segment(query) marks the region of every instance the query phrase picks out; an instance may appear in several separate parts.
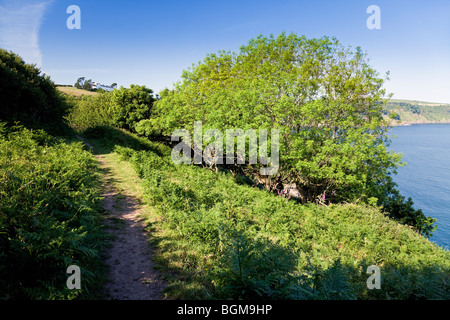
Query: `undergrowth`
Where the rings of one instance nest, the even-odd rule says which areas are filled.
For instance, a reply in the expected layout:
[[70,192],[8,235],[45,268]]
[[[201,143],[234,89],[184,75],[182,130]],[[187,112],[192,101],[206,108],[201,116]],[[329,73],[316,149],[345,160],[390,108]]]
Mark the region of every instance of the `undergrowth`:
[[[90,152],[85,151],[82,142],[67,143],[49,135],[41,130],[36,131],[22,128],[1,126],[0,145],[0,299],[83,299],[95,297],[102,285],[104,269],[100,256],[106,237],[101,225],[100,189],[97,162]],[[81,290],[69,290],[66,285],[66,281],[69,276],[66,272],[69,265],[78,265],[81,270]]]
[[[392,220],[377,207],[352,204],[331,205],[327,206],[312,204],[302,205],[259,189],[240,183],[230,174],[222,172],[214,172],[190,165],[175,165],[171,162],[170,149],[161,145],[158,153],[151,150],[137,150],[117,145],[115,151],[120,154],[123,160],[131,162],[144,182],[146,200],[160,217],[158,228],[166,231],[163,236],[152,239],[158,250],[156,261],[161,268],[170,273],[168,292],[173,298],[195,299],[450,299],[450,253],[434,244],[409,227]],[[369,290],[366,285],[367,269],[372,264],[381,268],[381,290]]]

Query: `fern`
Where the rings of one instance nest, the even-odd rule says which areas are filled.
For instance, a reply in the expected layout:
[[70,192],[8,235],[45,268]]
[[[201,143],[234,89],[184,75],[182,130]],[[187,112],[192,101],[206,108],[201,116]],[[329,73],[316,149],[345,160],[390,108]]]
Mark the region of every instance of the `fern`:
[[[53,138],[40,131],[32,131],[18,127],[0,137],[0,253],[1,265],[0,270],[0,298],[57,299],[68,299],[86,297],[89,289],[99,283],[99,275],[95,269],[100,270],[99,248],[105,236],[100,227],[100,217],[97,213],[100,207],[99,183],[95,176],[97,169],[93,156],[82,149],[82,144],[68,144]],[[75,293],[65,289],[66,267],[72,264],[78,264],[83,267],[88,280],[81,293]]]

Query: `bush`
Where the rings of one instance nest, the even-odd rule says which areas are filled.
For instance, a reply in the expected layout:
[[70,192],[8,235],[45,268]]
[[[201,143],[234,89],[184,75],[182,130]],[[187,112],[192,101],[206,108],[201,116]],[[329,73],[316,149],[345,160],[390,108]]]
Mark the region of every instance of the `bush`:
[[121,87],[121,88],[112,92],[111,105],[113,124],[118,127],[132,131],[134,131],[135,125],[142,120],[150,118],[150,115],[153,104],[156,100],[151,89],[144,87],[146,86],[131,85],[129,89]]
[[435,225],[436,219],[431,217],[426,217],[422,210],[414,208],[414,203],[411,198],[406,199],[402,196],[397,188],[397,184],[393,182],[392,177],[388,177],[385,181],[376,185],[374,184],[371,193],[374,197],[374,202],[378,204],[389,217],[403,224],[410,226],[419,232],[424,236],[428,238],[432,236],[433,231],[437,229],[437,226]]
[[[34,131],[16,127],[10,130],[4,129],[0,139],[0,299],[64,299],[85,298],[94,293],[100,283],[102,267],[99,257],[104,238],[99,217],[100,204],[99,187],[96,176],[97,164],[92,155],[83,149],[82,143],[65,144],[42,131]],[[70,290],[66,288],[67,275],[66,270],[69,265],[79,265],[82,273],[82,290]]]
[[[153,104],[156,99],[153,95],[153,91],[145,86],[131,85],[130,88],[122,88],[109,92],[104,92],[100,93],[96,96],[84,96],[77,98],[69,97],[72,107],[67,119],[72,127],[81,132],[103,126],[111,126],[135,132],[137,124],[149,118]],[[143,131],[142,126],[138,127],[139,132]]]
[[98,94],[97,96],[82,96],[78,98],[72,97],[66,98],[70,101],[71,109],[67,117],[70,126],[76,130],[82,133],[90,129],[93,129],[100,126],[112,125],[111,94],[106,92]]
[[294,284],[295,278],[291,271],[295,269],[296,261],[296,256],[294,252],[285,247],[280,246],[266,239],[247,238],[244,232],[234,230],[227,234],[222,236],[223,249],[220,254],[216,265],[213,270],[214,285],[216,289],[214,293],[215,296],[222,299],[244,300],[253,299],[287,299],[291,298],[290,287]]
[[40,127],[44,127],[55,132],[64,129],[63,118],[68,113],[68,106],[63,97],[55,87],[54,83],[34,65],[26,64],[17,54],[0,49],[0,120],[12,123],[19,121],[28,126]]

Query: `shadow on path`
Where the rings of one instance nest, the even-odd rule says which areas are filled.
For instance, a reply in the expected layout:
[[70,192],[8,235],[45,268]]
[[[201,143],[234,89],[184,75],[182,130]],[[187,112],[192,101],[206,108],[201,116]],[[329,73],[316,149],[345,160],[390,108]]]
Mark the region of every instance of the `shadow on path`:
[[[112,237],[111,245],[106,251],[106,263],[109,269],[109,281],[105,286],[106,294],[110,299],[125,300],[157,300],[164,299],[163,291],[166,285],[158,273],[153,267],[153,253],[148,241],[148,235],[140,218],[142,208],[137,198],[125,192],[119,193],[115,187],[121,178],[115,175],[105,155],[97,153],[96,157],[99,161],[103,180],[103,208],[107,213],[107,218],[105,222]],[[76,136],[81,140],[94,152],[94,146],[82,137]]]

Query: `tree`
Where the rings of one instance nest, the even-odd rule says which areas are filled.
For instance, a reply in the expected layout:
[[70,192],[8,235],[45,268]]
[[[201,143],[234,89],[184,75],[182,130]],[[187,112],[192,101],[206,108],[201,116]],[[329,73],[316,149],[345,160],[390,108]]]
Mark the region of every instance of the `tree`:
[[[358,201],[387,206],[393,193],[393,189],[383,192],[386,185],[392,183],[391,176],[402,163],[400,155],[388,150],[390,141],[387,135],[389,128],[388,120],[383,117],[384,107],[388,100],[382,87],[385,80],[368,65],[365,53],[358,47],[354,49],[343,47],[336,38],[307,39],[303,36],[282,33],[277,37],[260,36],[251,40],[236,53],[222,51],[216,54],[208,54],[205,59],[183,73],[182,78],[172,91],[165,91],[156,105],[151,119],[141,125],[140,130],[149,134],[169,135],[176,129],[188,128],[192,137],[194,121],[202,121],[204,132],[209,129],[278,129],[280,133],[280,167],[276,175],[260,176],[260,164],[236,165],[228,169],[247,175],[270,190],[277,190],[288,184],[296,184],[302,202],[324,201],[329,202]],[[423,219],[417,211],[417,219]]]
[[82,89],[85,81],[85,77],[81,77],[79,78],[78,78],[74,86],[75,88]]
[[92,80],[90,79],[86,81],[85,80],[82,86],[83,91],[84,90],[91,91],[92,89]]
[[120,89],[111,92],[111,106],[113,117],[113,121],[114,125],[128,130],[135,131],[135,125],[140,121],[149,118],[153,104],[156,99],[153,95],[153,91],[145,86],[131,85],[129,89],[121,87]]
[[208,54],[205,59],[183,73],[174,90],[165,92],[163,98],[155,106],[153,115],[144,131],[169,135],[176,129],[187,128],[193,134],[193,121],[202,121],[204,132],[209,129],[278,129],[280,133],[280,167],[276,175],[260,176],[260,164],[236,165],[228,169],[247,175],[270,190],[278,190],[289,184],[296,184],[302,202],[314,202],[324,198],[326,202],[361,201],[381,204],[386,202],[377,196],[387,197],[380,191],[401,164],[401,155],[388,150],[390,141],[387,135],[389,127],[388,120],[383,118],[383,111],[388,99],[383,88],[384,79],[368,65],[365,54],[359,47],[352,49],[342,46],[336,38],[307,39],[303,36],[282,33],[277,37],[260,36],[251,40],[236,53],[222,51],[216,54]]
[[221,52],[209,55],[200,63],[184,73],[174,92],[170,93],[157,104],[152,125],[169,135],[174,129],[185,127],[192,130],[193,120],[202,120],[204,131],[211,128],[280,129],[280,157],[281,167],[277,176],[263,177],[258,175],[259,165],[241,166],[239,170],[243,170],[272,191],[284,184],[296,183],[304,201],[313,201],[326,192],[328,199],[354,199],[367,195],[363,192],[370,181],[380,180],[398,165],[400,157],[387,151],[387,123],[383,118],[381,112],[385,103],[385,92],[382,88],[383,81],[374,70],[369,67],[360,48],[353,51],[342,46],[337,40],[326,37],[319,39],[308,39],[292,34],[283,34],[275,38],[260,36],[241,48],[239,53]]

